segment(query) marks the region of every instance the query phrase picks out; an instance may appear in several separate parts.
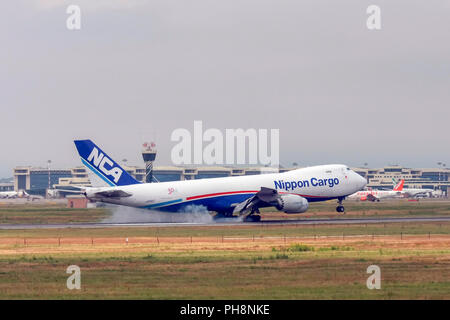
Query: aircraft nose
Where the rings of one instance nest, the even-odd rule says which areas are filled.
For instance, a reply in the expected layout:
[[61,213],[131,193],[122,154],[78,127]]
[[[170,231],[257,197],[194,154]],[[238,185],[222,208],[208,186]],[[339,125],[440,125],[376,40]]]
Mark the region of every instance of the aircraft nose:
[[365,188],[366,184],[367,186],[367,182],[366,178],[363,177],[355,172],[355,173],[358,177],[358,179],[360,186],[360,190],[364,188]]

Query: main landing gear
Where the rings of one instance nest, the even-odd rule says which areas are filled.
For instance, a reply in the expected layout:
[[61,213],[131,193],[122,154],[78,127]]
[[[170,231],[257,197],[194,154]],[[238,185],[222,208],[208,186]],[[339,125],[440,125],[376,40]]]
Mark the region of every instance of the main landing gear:
[[233,217],[233,213],[231,212],[218,212],[213,218],[214,220],[230,218],[235,218],[237,217]]
[[336,210],[338,213],[342,213],[345,214],[345,208],[342,204],[343,198],[339,198],[338,201],[338,207],[337,205]]
[[[257,209],[252,209],[250,213],[245,216],[241,215],[240,217],[243,217],[243,222],[260,222],[261,218],[259,209],[255,208]],[[214,216],[214,220],[218,220],[223,219],[230,221],[230,219],[238,219],[239,217],[240,216],[235,216],[232,211],[226,211],[224,212],[219,212]]]
[[[261,220],[260,212],[258,208],[254,209],[252,209],[252,211],[245,217],[243,221],[246,222],[260,222]],[[257,213],[256,215],[254,214]]]
[[260,222],[261,220],[261,216],[259,215],[249,215],[244,218],[244,222]]

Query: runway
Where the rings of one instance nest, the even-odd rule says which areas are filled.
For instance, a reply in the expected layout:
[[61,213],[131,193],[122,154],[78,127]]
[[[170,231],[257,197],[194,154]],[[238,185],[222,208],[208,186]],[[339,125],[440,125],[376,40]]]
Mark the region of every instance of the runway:
[[6,224],[0,225],[0,230],[44,229],[56,229],[79,228],[83,229],[94,228],[106,228],[129,227],[177,227],[220,226],[244,225],[249,226],[274,225],[297,225],[328,224],[334,225],[345,224],[366,224],[389,223],[425,222],[450,222],[450,217],[406,217],[404,218],[349,218],[317,219],[280,220],[269,220],[258,222],[243,222],[236,219],[223,219],[208,223],[176,222],[166,222],[162,223],[146,222],[118,223],[82,223],[60,224]]

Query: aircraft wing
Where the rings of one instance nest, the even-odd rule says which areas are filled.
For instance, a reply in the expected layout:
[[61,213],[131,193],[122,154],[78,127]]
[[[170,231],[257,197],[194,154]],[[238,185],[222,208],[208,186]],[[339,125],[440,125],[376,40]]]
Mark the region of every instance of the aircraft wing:
[[260,207],[273,206],[278,204],[279,195],[277,191],[274,189],[263,187],[260,188],[262,189],[252,197],[236,205],[232,213],[239,213],[240,215],[249,213],[253,211],[257,211]]
[[79,194],[85,190],[79,189],[81,190],[77,190],[63,189],[56,189],[54,190],[59,191],[67,193],[75,193]]

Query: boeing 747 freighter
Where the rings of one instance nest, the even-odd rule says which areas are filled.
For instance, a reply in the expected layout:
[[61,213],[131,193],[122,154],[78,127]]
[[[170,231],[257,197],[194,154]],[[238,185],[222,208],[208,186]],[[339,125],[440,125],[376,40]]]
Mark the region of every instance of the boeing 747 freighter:
[[162,211],[179,212],[187,212],[198,207],[217,212],[219,216],[229,217],[237,215],[244,216],[246,221],[260,221],[259,209],[265,207],[273,207],[280,211],[287,213],[302,213],[307,211],[310,202],[324,201],[334,199],[338,200],[337,212],[345,212],[342,201],[348,196],[365,187],[366,180],[355,172],[345,165],[323,165],[304,168],[281,173],[256,175],[154,183],[142,183],[136,180],[90,140],[76,140],[75,144],[83,164],[87,167],[92,186],[84,189],[85,196],[90,200],[114,204]]

